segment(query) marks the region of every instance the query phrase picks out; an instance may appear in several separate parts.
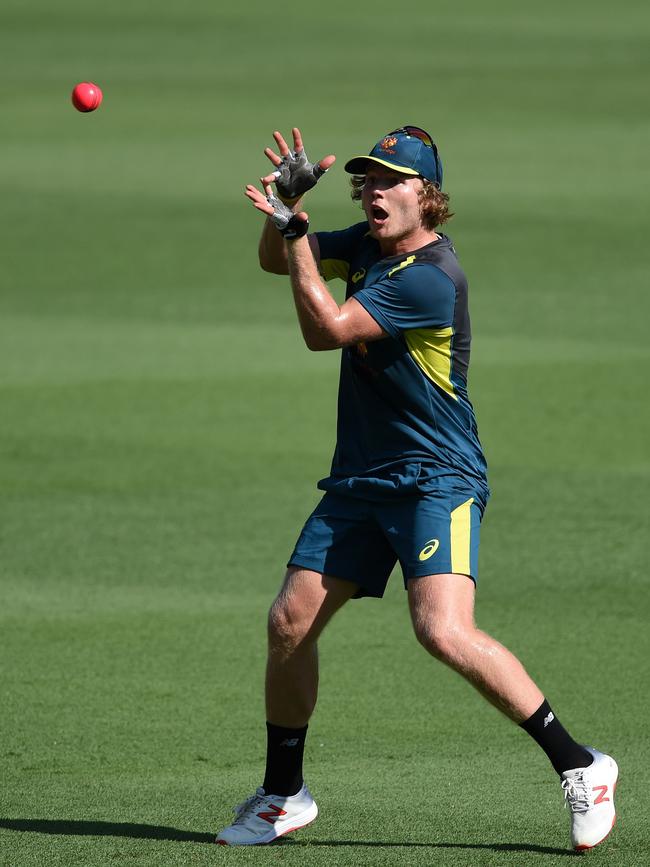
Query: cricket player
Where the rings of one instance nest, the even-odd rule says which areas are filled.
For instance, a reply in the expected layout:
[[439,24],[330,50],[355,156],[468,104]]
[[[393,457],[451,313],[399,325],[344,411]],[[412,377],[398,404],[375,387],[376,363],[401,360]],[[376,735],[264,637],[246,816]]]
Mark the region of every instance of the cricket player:
[[[215,842],[225,845],[262,845],[313,822],[319,810],[303,779],[302,760],[308,724],[316,703],[318,679],[317,639],[336,611],[353,597],[381,597],[394,565],[400,563],[416,638],[430,654],[456,671],[539,744],[558,774],[570,812],[572,845],[578,850],[594,847],[608,835],[615,821],[614,792],[618,770],[613,758],[573,740],[520,662],[505,647],[475,626],[474,613],[480,525],[489,495],[485,462],[467,389],[470,342],[467,283],[450,238],[439,229],[450,217],[448,196],[442,191],[443,171],[436,145],[423,129],[407,125],[382,137],[368,154],[350,159],[344,169],[352,175],[352,198],[361,202],[366,219],[341,231],[308,233],[308,218],[300,201],[335,161],[333,154],[312,165],[306,156],[299,129],[294,129],[292,150],[278,131],[273,134],[279,152],[265,148],[274,170],[262,180],[262,191],[249,184],[245,194],[266,219],[258,249],[263,270],[289,276],[301,330],[309,350],[340,350],[341,360],[336,447],[329,476],[317,484],[324,496],[306,522],[290,558],[284,583],[269,613],[266,687],[267,761],[262,786],[236,809],[234,822],[219,833]],[[325,286],[335,276],[347,282],[346,300],[340,307]]]

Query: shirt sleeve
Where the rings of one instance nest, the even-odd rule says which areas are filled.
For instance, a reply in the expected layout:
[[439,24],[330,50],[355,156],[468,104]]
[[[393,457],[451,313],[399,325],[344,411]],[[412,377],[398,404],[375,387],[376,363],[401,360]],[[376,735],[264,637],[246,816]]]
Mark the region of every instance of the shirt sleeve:
[[351,261],[362,239],[369,229],[366,221],[343,230],[330,232],[315,232],[319,244],[320,254],[320,271],[324,279],[328,281],[336,277],[347,281]]
[[426,262],[399,268],[376,282],[366,286],[353,296],[390,335],[397,338],[405,331],[422,328],[445,328],[453,325],[456,294],[455,286],[450,277],[434,265]]

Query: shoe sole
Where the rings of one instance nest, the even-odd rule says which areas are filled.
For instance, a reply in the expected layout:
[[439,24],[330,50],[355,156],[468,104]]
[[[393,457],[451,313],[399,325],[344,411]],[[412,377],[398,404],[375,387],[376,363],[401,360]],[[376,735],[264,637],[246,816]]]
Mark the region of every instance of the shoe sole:
[[615,815],[610,829],[600,840],[595,843],[591,845],[581,845],[574,847],[574,851],[586,851],[594,848],[604,842],[608,838],[610,834],[613,829],[616,822],[616,815]]
[[[289,827],[283,828],[279,822],[265,835],[257,840],[246,842],[229,843],[228,841],[216,838],[214,842],[218,845],[231,846],[240,846],[267,845],[288,834],[306,827],[313,823],[318,815],[318,809],[315,803],[309,809],[299,816],[294,818],[288,823]],[[295,824],[297,820],[299,824]]]

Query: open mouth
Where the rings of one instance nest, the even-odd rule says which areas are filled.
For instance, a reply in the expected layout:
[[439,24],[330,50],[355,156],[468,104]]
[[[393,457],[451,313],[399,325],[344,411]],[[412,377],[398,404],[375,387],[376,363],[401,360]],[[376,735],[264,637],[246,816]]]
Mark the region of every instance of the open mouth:
[[388,217],[387,212],[381,207],[374,204],[371,208],[371,213],[373,221],[377,224],[380,225],[384,223]]

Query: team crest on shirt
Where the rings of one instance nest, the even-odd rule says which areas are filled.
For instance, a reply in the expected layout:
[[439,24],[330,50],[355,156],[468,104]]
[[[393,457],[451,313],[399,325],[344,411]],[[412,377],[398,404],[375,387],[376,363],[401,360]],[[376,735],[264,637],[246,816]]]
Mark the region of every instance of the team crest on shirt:
[[395,152],[394,147],[397,143],[397,138],[393,136],[386,136],[382,141],[380,145],[381,149],[390,154],[394,154]]

